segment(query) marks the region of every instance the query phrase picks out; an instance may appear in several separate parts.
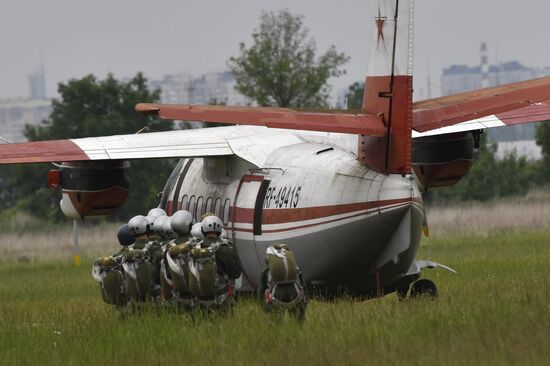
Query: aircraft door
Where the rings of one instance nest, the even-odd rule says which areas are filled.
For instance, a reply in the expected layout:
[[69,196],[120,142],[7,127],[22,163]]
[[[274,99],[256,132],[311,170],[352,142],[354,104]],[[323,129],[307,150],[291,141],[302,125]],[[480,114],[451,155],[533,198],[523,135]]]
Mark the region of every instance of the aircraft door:
[[254,288],[263,266],[256,251],[255,237],[262,234],[262,221],[263,205],[265,197],[270,180],[265,180],[263,176],[257,175],[246,175],[241,178],[236,194],[231,216],[231,227],[234,243],[241,259],[247,279]]

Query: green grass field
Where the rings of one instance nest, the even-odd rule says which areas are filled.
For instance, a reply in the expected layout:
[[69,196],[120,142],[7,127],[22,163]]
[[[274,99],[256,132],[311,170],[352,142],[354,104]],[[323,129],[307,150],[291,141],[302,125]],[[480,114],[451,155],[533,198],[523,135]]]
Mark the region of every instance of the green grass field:
[[188,315],[150,310],[141,315],[119,316],[113,308],[102,302],[98,287],[91,277],[91,260],[86,260],[80,268],[74,268],[69,261],[35,261],[31,263],[5,263],[0,266],[0,365],[27,364],[88,365],[93,364],[130,365],[183,364],[301,365],[428,364],[550,364],[550,232],[545,230],[474,235],[450,234],[424,239],[418,258],[432,259],[451,266],[460,273],[456,276],[441,270],[428,270],[424,276],[438,283],[440,298],[436,301],[424,299],[399,302],[394,293],[382,299],[362,302],[343,300],[332,303],[311,301],[303,326],[287,318],[280,324],[271,321],[252,300],[242,300],[232,318],[193,319]]

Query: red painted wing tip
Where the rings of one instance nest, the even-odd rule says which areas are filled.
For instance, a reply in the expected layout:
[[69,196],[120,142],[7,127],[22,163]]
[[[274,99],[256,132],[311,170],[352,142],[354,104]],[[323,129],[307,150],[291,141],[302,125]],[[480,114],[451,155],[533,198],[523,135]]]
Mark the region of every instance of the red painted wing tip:
[[147,103],[140,103],[135,106],[135,110],[140,113],[148,115],[156,114],[160,111],[160,107],[155,104]]

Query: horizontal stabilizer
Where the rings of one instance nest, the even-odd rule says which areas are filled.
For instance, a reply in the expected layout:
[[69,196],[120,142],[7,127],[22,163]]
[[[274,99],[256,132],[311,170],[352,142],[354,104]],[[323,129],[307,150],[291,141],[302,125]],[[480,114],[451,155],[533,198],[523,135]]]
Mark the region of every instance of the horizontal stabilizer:
[[[493,116],[502,116],[503,125],[534,122],[544,120],[539,118],[548,113],[547,107],[536,104],[545,101],[550,101],[550,77],[527,81],[458,94],[418,102],[413,105],[413,129],[418,132],[425,132],[459,124],[465,122],[483,121],[483,117],[489,117],[489,120],[494,120]],[[506,114],[512,111],[518,111],[518,114]],[[510,123],[504,121],[509,119]]]
[[166,119],[201,122],[264,126],[274,128],[355,134],[381,137],[385,135],[386,129],[381,118],[371,114],[361,113],[352,113],[348,111],[330,110],[297,110],[285,108],[247,107],[212,106],[186,105],[170,105],[141,103],[136,106],[136,111],[146,114],[157,115],[161,118]]
[[526,107],[511,111],[488,116],[429,131],[425,132],[419,132],[413,131],[413,138],[439,135],[453,133],[488,129],[488,128],[508,126],[519,124],[547,121],[550,120],[550,101],[544,101]]

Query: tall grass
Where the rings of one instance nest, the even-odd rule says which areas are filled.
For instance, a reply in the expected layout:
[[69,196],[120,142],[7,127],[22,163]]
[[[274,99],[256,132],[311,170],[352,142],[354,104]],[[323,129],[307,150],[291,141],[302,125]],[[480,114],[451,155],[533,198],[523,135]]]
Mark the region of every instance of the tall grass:
[[[39,221],[33,222],[32,230],[26,230],[19,224],[12,224],[16,229],[12,231],[5,231],[0,233],[0,263],[17,261],[24,262],[58,259],[65,259],[70,260],[72,256],[72,222],[68,222],[64,225],[47,226]],[[112,253],[120,248],[116,237],[119,224],[111,223],[103,223],[90,225],[79,225],[79,246],[82,257],[93,258]],[[28,218],[25,214],[21,222],[27,222]]]
[[509,231],[538,230],[550,228],[550,197],[548,191],[532,191],[527,196],[520,198],[503,199],[484,203],[468,202],[461,205],[427,207],[428,221],[431,231],[435,235],[454,233],[469,234],[467,233],[487,234],[504,230]]
[[394,294],[378,300],[359,302],[344,299],[334,302],[311,301],[303,326],[287,318],[281,323],[273,322],[252,299],[240,301],[233,316],[205,319],[151,308],[142,314],[122,317],[110,306],[102,302],[97,285],[90,277],[90,261],[76,269],[65,261],[37,261],[31,264],[5,263],[0,268],[0,359],[2,364],[88,365],[92,364],[131,365],[183,364],[198,365],[293,365],[438,364],[462,365],[469,364],[548,364],[550,357],[550,230],[535,231],[495,231],[488,234],[456,234],[438,235],[423,241],[418,257],[437,260],[458,269],[458,275],[436,270],[427,271],[425,276],[435,281],[440,288],[440,297],[436,302],[427,299],[398,301]]
[[206,364],[251,365],[261,364],[348,365],[381,364],[547,364],[550,359],[550,250],[550,199],[544,195],[533,194],[526,198],[482,204],[430,208],[428,212],[431,236],[422,240],[418,258],[435,260],[455,268],[458,276],[437,270],[427,271],[424,276],[437,282],[441,295],[438,300],[398,301],[394,294],[378,300],[360,302],[343,299],[333,302],[311,301],[303,326],[287,318],[280,324],[271,320],[252,299],[242,299],[233,316],[208,319],[151,308],[140,315],[121,316],[114,308],[102,302],[97,285],[90,276],[92,259],[117,250],[116,223],[81,227],[80,245],[85,261],[79,269],[71,266],[71,226],[36,228],[40,223],[23,216],[10,223],[12,231],[3,230],[0,239],[0,365],[49,364],[53,365],[126,364],[145,365],[170,363],[199,365]]
[[[486,203],[468,203],[447,207],[428,207],[427,212],[431,235],[435,237],[450,234],[467,234],[487,235],[504,230],[509,231],[542,230],[550,229],[550,193],[541,190],[532,192],[525,197]],[[72,223],[68,220],[65,224],[50,226],[25,214],[17,214],[5,223],[0,232],[0,263],[19,261],[26,262],[45,260],[64,259],[70,261],[72,257]],[[104,222],[80,224],[79,244],[82,256],[89,259],[109,254],[117,250],[119,246],[116,237],[117,231],[120,224]]]

